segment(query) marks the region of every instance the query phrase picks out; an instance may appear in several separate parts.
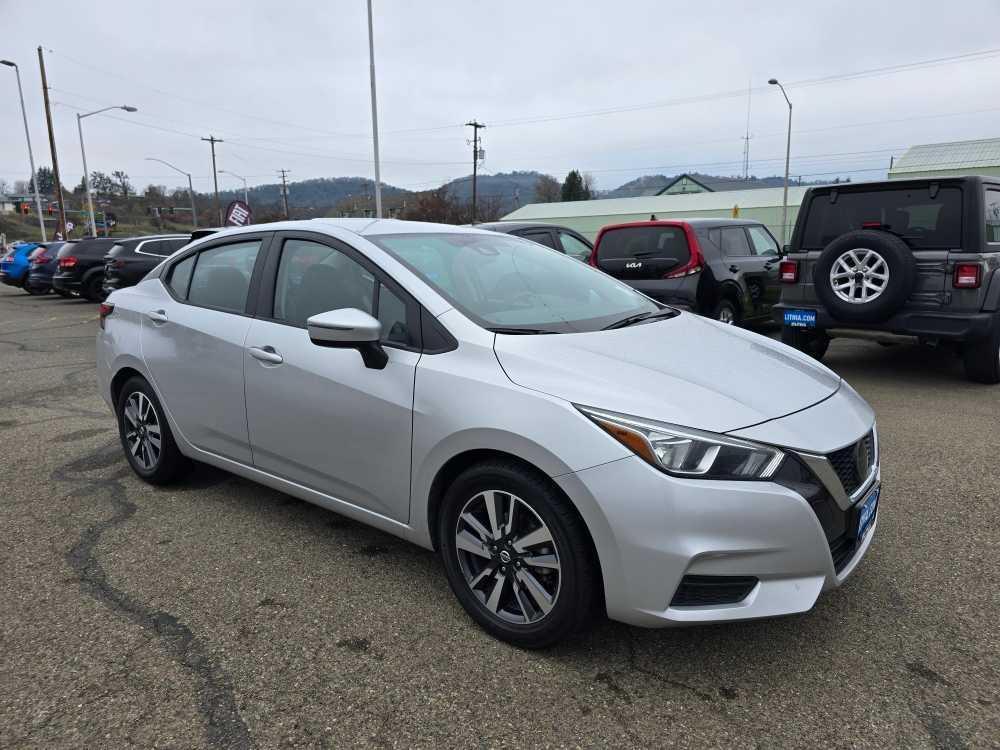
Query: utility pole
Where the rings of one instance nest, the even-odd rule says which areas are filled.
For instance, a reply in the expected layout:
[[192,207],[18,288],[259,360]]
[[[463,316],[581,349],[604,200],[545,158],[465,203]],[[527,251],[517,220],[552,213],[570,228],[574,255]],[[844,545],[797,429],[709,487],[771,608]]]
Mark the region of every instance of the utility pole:
[[18,66],[14,62],[7,60],[0,60],[0,65],[4,65],[14,69],[16,77],[23,120],[33,184],[35,201],[42,243],[46,242],[46,234],[42,209],[38,187],[36,170],[33,155],[27,118]]
[[218,221],[218,226],[223,226],[223,221],[222,213],[219,201],[219,196],[216,163],[215,144],[225,142],[221,139],[217,139],[211,135],[207,138],[200,139],[210,143],[211,148],[213,171],[214,193],[214,206]]
[[379,143],[377,108],[375,63],[373,35],[373,23],[372,0],[367,0],[368,20],[368,33],[370,60],[370,77],[371,99],[375,182],[374,186],[376,219],[382,219],[382,208],[380,174]]
[[[55,190],[59,208],[59,223],[57,229],[62,239],[66,240],[66,224],[65,203],[63,196],[54,135],[46,74],[42,47],[38,46],[37,50],[38,54],[40,69],[47,126],[55,185]],[[37,173],[31,177],[37,186]]]
[[466,123],[466,126],[472,127],[474,132],[474,136],[472,140],[473,150],[473,168],[472,191],[472,219],[471,223],[475,224],[477,220],[477,174],[478,162],[481,157],[480,152],[478,130],[486,128],[485,124],[479,123],[476,119]]
[[751,119],[751,108],[752,82],[748,82],[747,101],[747,111],[746,132],[744,138],[743,171],[743,177],[746,181],[749,177],[749,161],[750,143],[751,135],[750,131]]
[[284,212],[284,216],[287,221],[290,217],[288,203],[288,192],[286,176],[291,170],[284,169],[280,169],[279,172],[281,176],[282,186],[282,196]]

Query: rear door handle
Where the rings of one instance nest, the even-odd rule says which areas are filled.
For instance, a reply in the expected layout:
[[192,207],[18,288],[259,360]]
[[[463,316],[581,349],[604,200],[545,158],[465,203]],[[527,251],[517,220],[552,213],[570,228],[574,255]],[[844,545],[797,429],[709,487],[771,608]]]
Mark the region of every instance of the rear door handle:
[[283,363],[283,357],[275,351],[273,347],[268,346],[262,347],[248,347],[247,351],[251,356],[260,361],[271,364],[279,364]]
[[168,322],[168,318],[164,310],[147,311],[146,315],[154,324],[163,324]]

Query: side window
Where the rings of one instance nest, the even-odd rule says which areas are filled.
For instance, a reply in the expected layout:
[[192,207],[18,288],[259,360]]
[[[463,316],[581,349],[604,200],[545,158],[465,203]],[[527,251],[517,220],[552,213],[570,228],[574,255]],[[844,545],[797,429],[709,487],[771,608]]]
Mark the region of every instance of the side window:
[[559,238],[566,255],[584,261],[589,260],[591,253],[591,248],[576,237],[566,232],[559,232]]
[[544,245],[553,249],[557,249],[553,238],[551,232],[547,231],[542,231],[526,232],[519,235],[525,239]]
[[416,346],[418,341],[416,334],[416,320],[412,321],[411,326],[406,303],[385,285],[380,283],[378,291],[378,312],[377,317],[382,325],[382,342],[407,346]]
[[159,240],[157,241],[147,241],[143,243],[139,249],[139,252],[149,255],[154,255],[162,257],[166,257],[169,253],[167,250],[167,245],[166,241]]
[[720,230],[721,246],[724,255],[731,257],[740,257],[752,255],[745,231],[742,227],[736,227],[725,227]]
[[191,255],[175,265],[171,269],[168,285],[175,296],[180,299],[186,300],[191,277],[197,256]]
[[192,304],[219,309],[230,312],[242,313],[245,309],[252,271],[261,245],[259,239],[212,248],[197,254],[197,261],[191,279],[188,301]]
[[166,240],[162,241],[162,246],[158,252],[163,255],[168,256],[181,249],[191,241],[187,238],[177,238],[179,239]]
[[306,240],[291,239],[284,241],[275,286],[273,319],[294,325],[304,327],[308,318],[316,314],[342,308],[356,308],[372,314],[375,288],[375,277],[358,263],[337,249],[324,244]]
[[755,255],[778,255],[778,250],[777,243],[767,229],[762,226],[751,225],[746,227],[751,243]]
[[991,189],[986,191],[985,210],[986,234],[986,241],[990,243],[1000,243],[1000,190]]

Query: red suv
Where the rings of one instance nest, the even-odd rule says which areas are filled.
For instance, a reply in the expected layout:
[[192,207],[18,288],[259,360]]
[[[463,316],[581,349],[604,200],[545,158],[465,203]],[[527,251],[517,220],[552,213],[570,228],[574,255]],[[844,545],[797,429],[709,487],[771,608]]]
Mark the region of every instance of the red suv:
[[780,257],[777,243],[767,228],[759,222],[730,219],[686,219],[682,220],[655,220],[605,226],[598,235],[589,263],[660,302],[692,311],[731,324],[770,319],[772,307],[779,299],[778,264]]

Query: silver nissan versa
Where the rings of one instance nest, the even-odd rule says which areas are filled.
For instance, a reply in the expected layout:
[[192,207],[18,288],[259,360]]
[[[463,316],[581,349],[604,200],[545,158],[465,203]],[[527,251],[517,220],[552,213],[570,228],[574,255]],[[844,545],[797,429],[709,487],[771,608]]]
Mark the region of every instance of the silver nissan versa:
[[319,219],[230,229],[196,241],[171,256],[136,286],[115,291],[101,308],[97,348],[100,393],[116,413],[124,454],[138,476],[156,484],[177,478],[190,459],[211,464],[439,551],[451,586],[465,610],[492,635],[524,647],[543,647],[566,637],[599,605],[615,620],[650,627],[750,619],[803,612],[850,574],[873,541],[881,485],[874,413],[851,387],[811,357],[758,335],[656,304],[620,281],[540,244],[493,232],[424,223]]

